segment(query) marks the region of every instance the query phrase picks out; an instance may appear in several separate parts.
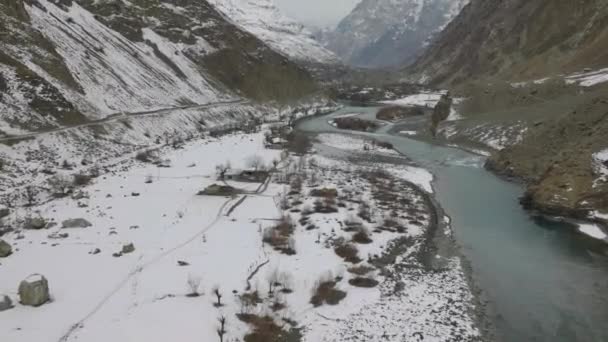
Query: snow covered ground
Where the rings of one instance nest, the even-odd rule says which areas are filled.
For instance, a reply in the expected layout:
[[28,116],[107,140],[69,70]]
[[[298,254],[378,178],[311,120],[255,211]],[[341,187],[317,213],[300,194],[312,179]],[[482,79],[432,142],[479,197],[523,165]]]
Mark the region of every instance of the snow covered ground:
[[378,153],[392,155],[400,155],[396,151],[377,145],[374,140],[368,139],[363,139],[358,137],[338,134],[321,134],[316,137],[322,144],[344,150],[362,152]]
[[382,101],[381,103],[394,105],[405,106],[422,106],[432,108],[436,106],[444,92],[425,92],[427,93],[416,94],[407,96],[399,99],[393,100]]
[[608,241],[608,235],[598,226],[594,224],[580,224],[578,228],[580,232],[596,239]]
[[[236,217],[225,217],[227,210],[237,200],[220,197],[200,197],[195,194],[214,181],[215,164],[230,160],[235,167],[242,167],[249,156],[259,154],[268,164],[279,152],[262,150],[262,135],[229,136],[218,141],[191,144],[171,156],[173,166],[167,170],[144,164],[127,172],[104,176],[85,189],[90,198],[58,200],[38,208],[18,211],[16,220],[29,215],[40,216],[58,223],[71,218],[85,218],[94,224],[90,228],[61,229],[61,224],[50,229],[11,234],[7,239],[15,250],[14,255],[3,261],[0,270],[0,292],[7,293],[15,299],[18,282],[33,273],[41,273],[49,279],[53,302],[36,309],[20,306],[0,314],[0,332],[11,341],[58,341],[75,323],[82,324],[66,341],[79,340],[83,341],[130,340],[165,341],[178,334],[186,341],[215,340],[215,321],[220,311],[204,308],[212,302],[209,296],[197,300],[183,297],[189,292],[186,283],[189,276],[202,278],[200,290],[209,294],[212,286],[220,284],[229,302],[231,289],[240,289],[253,263],[262,258],[257,225],[250,220],[259,217],[275,218],[278,214],[272,195],[280,189],[270,186],[266,195],[260,195],[244,205]],[[127,242],[135,243],[136,252],[117,258],[111,256]],[[48,238],[59,231],[69,233],[67,238],[59,240]],[[234,323],[233,336],[241,336],[245,328]],[[179,259],[189,262],[192,266],[180,268],[176,264]],[[88,253],[98,247],[102,252],[94,255]],[[144,183],[149,177],[154,181],[150,184]]]
[[587,70],[566,75],[561,74],[551,77],[547,77],[530,81],[525,81],[521,82],[511,83],[511,87],[512,86],[516,88],[524,87],[530,85],[539,85],[553,79],[559,79],[563,78],[567,84],[573,84],[578,85],[582,87],[591,87],[600,84],[608,82],[608,68],[603,69],[593,70]]
[[592,167],[597,177],[594,184],[597,185],[600,183],[604,183],[608,182],[608,149],[607,149],[594,153],[592,156]]
[[[38,308],[21,306],[0,313],[0,335],[11,341],[168,341],[180,335],[180,341],[217,341],[218,316],[226,316],[227,322],[225,341],[240,340],[253,328],[236,318],[239,313],[270,316],[277,326],[289,331],[292,321],[303,329],[303,341],[384,341],[388,335],[394,341],[410,338],[420,332],[430,341],[446,341],[457,337],[469,338],[479,335],[470,316],[471,294],[457,258],[447,260],[449,270],[439,273],[426,271],[416,256],[424,244],[431,217],[421,193],[402,181],[414,182],[430,193],[432,175],[425,170],[406,166],[386,166],[389,175],[377,174],[377,166],[354,168],[352,164],[320,156],[284,158],[270,184],[257,192],[259,184],[228,182],[248,193],[230,197],[196,196],[198,191],[216,182],[215,165],[229,161],[233,168],[245,169],[256,154],[266,165],[280,158],[280,151],[263,149],[264,134],[260,132],[190,142],[182,149],[166,152],[172,166],[166,169],[143,163],[106,174],[82,189],[84,196],[56,200],[36,207],[16,210],[10,218],[17,228],[25,217],[41,217],[52,223],[48,229],[16,231],[2,237],[14,248],[14,254],[3,260],[0,269],[0,290],[18,303],[16,290],[19,282],[35,272],[49,279],[52,301]],[[336,289],[346,294],[337,305],[312,306],[311,297],[319,281],[334,280]],[[289,245],[296,255],[287,255],[266,240],[267,232],[277,225],[282,217],[293,224]],[[393,276],[382,275],[371,261],[390,249],[396,239],[406,239],[407,247],[394,265],[388,266]],[[348,261],[333,251],[343,244],[356,244],[359,261]],[[374,288],[355,287],[350,281],[358,277],[353,268],[380,283]],[[93,224],[87,228],[61,228],[65,219],[84,218]],[[260,303],[245,307],[239,295],[256,293],[261,297]],[[135,251],[118,257],[112,256],[128,243],[133,243]],[[336,196],[315,196],[313,190],[336,189]],[[362,243],[351,242],[361,230],[372,240]],[[369,220],[360,218],[363,202],[369,205]],[[222,294],[222,306],[215,307],[214,287]],[[269,284],[277,282],[282,290],[269,293]],[[396,283],[404,284],[404,291],[395,294]],[[325,137],[327,143],[345,142],[341,139]],[[202,295],[196,297],[188,296],[194,289]],[[326,206],[334,209],[324,213]]]
[[597,85],[603,83],[608,82],[608,68],[591,71],[586,71],[566,76],[566,82],[570,84],[577,84],[584,87],[589,87]]

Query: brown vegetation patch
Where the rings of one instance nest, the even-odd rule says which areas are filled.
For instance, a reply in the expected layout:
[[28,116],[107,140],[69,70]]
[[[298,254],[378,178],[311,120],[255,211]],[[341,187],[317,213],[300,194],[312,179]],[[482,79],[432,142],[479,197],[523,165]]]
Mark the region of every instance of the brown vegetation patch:
[[398,121],[409,117],[425,115],[425,110],[421,107],[410,107],[392,106],[388,106],[390,107],[385,107],[378,111],[376,118],[380,120],[393,121]]
[[363,276],[375,270],[373,267],[364,265],[362,265],[358,266],[352,267],[348,269],[348,272],[359,276]]
[[347,296],[346,292],[338,290],[334,287],[337,285],[335,281],[326,281],[316,284],[313,295],[310,301],[311,304],[316,307],[323,305],[325,303],[331,305],[336,305]]
[[338,196],[338,191],[334,188],[324,188],[320,189],[314,189],[310,191],[310,196],[328,198],[328,197],[335,198]]
[[377,286],[380,283],[374,279],[361,277],[357,277],[349,280],[349,284],[356,287],[368,288],[372,288]]
[[254,330],[244,337],[244,342],[286,342],[291,340],[289,338],[292,333],[284,330],[278,325],[276,323],[272,317],[268,316],[260,316],[252,314],[237,314],[237,317],[242,321],[250,325]]
[[292,237],[294,232],[295,228],[293,223],[289,217],[283,217],[280,223],[273,227],[268,228],[264,231],[263,238],[263,242],[267,243],[274,247],[274,249],[282,253],[289,255],[296,255],[295,242]]
[[334,119],[334,122],[339,129],[351,130],[362,131],[374,131],[379,128],[378,124],[372,121],[364,120],[358,118],[348,117],[344,117],[342,118],[338,118]]
[[356,246],[351,243],[339,243],[334,249],[335,253],[346,261],[351,263],[356,264],[362,261],[358,255],[358,250]]
[[357,232],[357,233],[353,235],[353,241],[360,244],[369,244],[373,242],[373,241],[370,236],[370,232],[364,228],[360,228]]

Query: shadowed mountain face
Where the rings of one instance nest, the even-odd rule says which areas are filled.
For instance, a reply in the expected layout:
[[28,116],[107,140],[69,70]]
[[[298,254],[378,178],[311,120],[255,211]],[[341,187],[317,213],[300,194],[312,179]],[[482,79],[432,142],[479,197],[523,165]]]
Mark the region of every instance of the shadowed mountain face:
[[484,125],[504,125],[516,128],[520,138],[515,140],[511,146],[497,149],[486,165],[496,172],[525,180],[529,186],[523,204],[552,214],[584,217],[593,209],[608,210],[606,167],[608,108],[608,87],[605,82],[608,78],[608,0],[559,1],[539,0],[473,0],[445,29],[414,64],[403,69],[399,76],[412,81],[452,88],[458,96],[466,99],[461,110],[462,118],[456,123],[445,123],[464,137],[468,128],[489,134]]
[[432,39],[466,4],[469,0],[364,0],[339,24],[335,31],[322,33],[321,38],[327,47],[338,55],[349,64],[365,67],[378,67],[393,66],[411,62],[428,44]]
[[111,0],[93,1],[1,0],[0,8],[0,110],[3,114],[0,127],[3,132],[17,134],[20,129],[34,130],[77,123],[123,111],[139,111],[220,101],[241,96],[257,100],[286,100],[300,97],[315,90],[315,86],[308,72],[268,46],[254,35],[234,25],[206,1]]
[[541,77],[554,73],[568,73],[581,70],[586,67],[596,68],[608,64],[608,52],[605,48],[608,44],[608,2],[603,0],[559,1],[532,0],[473,0],[470,5],[463,10],[439,36],[429,49],[404,73],[416,80],[425,80],[435,83],[459,83],[472,77],[493,76],[510,79]]

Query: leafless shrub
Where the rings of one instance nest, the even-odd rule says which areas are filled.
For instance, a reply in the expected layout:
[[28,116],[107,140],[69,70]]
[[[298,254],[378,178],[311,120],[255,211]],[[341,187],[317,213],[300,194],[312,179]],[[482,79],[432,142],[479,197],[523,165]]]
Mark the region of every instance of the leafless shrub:
[[187,284],[188,288],[191,291],[186,295],[189,297],[196,297],[200,296],[199,290],[201,281],[201,279],[202,278],[191,275],[189,275],[187,280]]
[[213,305],[216,307],[220,307],[224,304],[221,303],[221,299],[223,296],[220,289],[219,285],[215,285],[212,291],[213,293],[216,297],[216,303]]
[[220,342],[223,342],[224,340],[224,336],[226,333],[226,328],[225,330],[226,322],[226,317],[222,315],[218,319],[218,321],[220,325],[217,329],[216,331],[220,340]]
[[37,203],[39,190],[35,186],[31,185],[27,186],[26,186],[24,190],[22,195],[25,202],[26,202],[26,206],[31,207],[35,205]]
[[353,241],[357,243],[364,244],[369,244],[373,242],[371,238],[371,233],[364,227],[360,227],[357,231],[353,236]]
[[230,161],[226,161],[226,162],[222,164],[216,165],[216,171],[218,178],[218,179],[223,180],[225,177],[226,173],[230,170],[231,170],[231,165]]
[[362,261],[358,255],[358,250],[356,246],[351,243],[348,243],[343,241],[339,241],[334,249],[335,253],[346,261],[351,263],[356,264]]
[[312,289],[312,296],[310,302],[313,306],[317,307],[322,305],[325,303],[331,305],[336,305],[342,300],[346,297],[346,292],[339,290],[335,288],[337,284],[335,280],[331,274],[327,274],[320,277],[316,282]]
[[254,156],[249,157],[247,161],[247,166],[257,171],[261,169],[263,169],[264,161],[264,160],[261,156],[257,155],[252,155]]
[[264,243],[267,243],[274,247],[274,249],[288,255],[292,255],[296,253],[295,248],[295,241],[290,241],[291,235],[293,234],[295,227],[289,216],[284,216],[281,220],[276,226],[267,228],[264,231],[262,239]]

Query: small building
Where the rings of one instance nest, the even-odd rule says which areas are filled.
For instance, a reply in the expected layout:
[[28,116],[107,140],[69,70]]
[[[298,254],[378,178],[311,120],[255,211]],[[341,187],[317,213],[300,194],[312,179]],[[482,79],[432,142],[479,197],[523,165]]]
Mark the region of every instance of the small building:
[[219,196],[230,196],[234,195],[238,193],[237,189],[231,186],[225,185],[213,184],[198,193],[198,195]]
[[261,183],[265,181],[269,176],[269,172],[265,170],[231,170],[224,175],[224,180],[230,180],[240,182],[244,182]]

